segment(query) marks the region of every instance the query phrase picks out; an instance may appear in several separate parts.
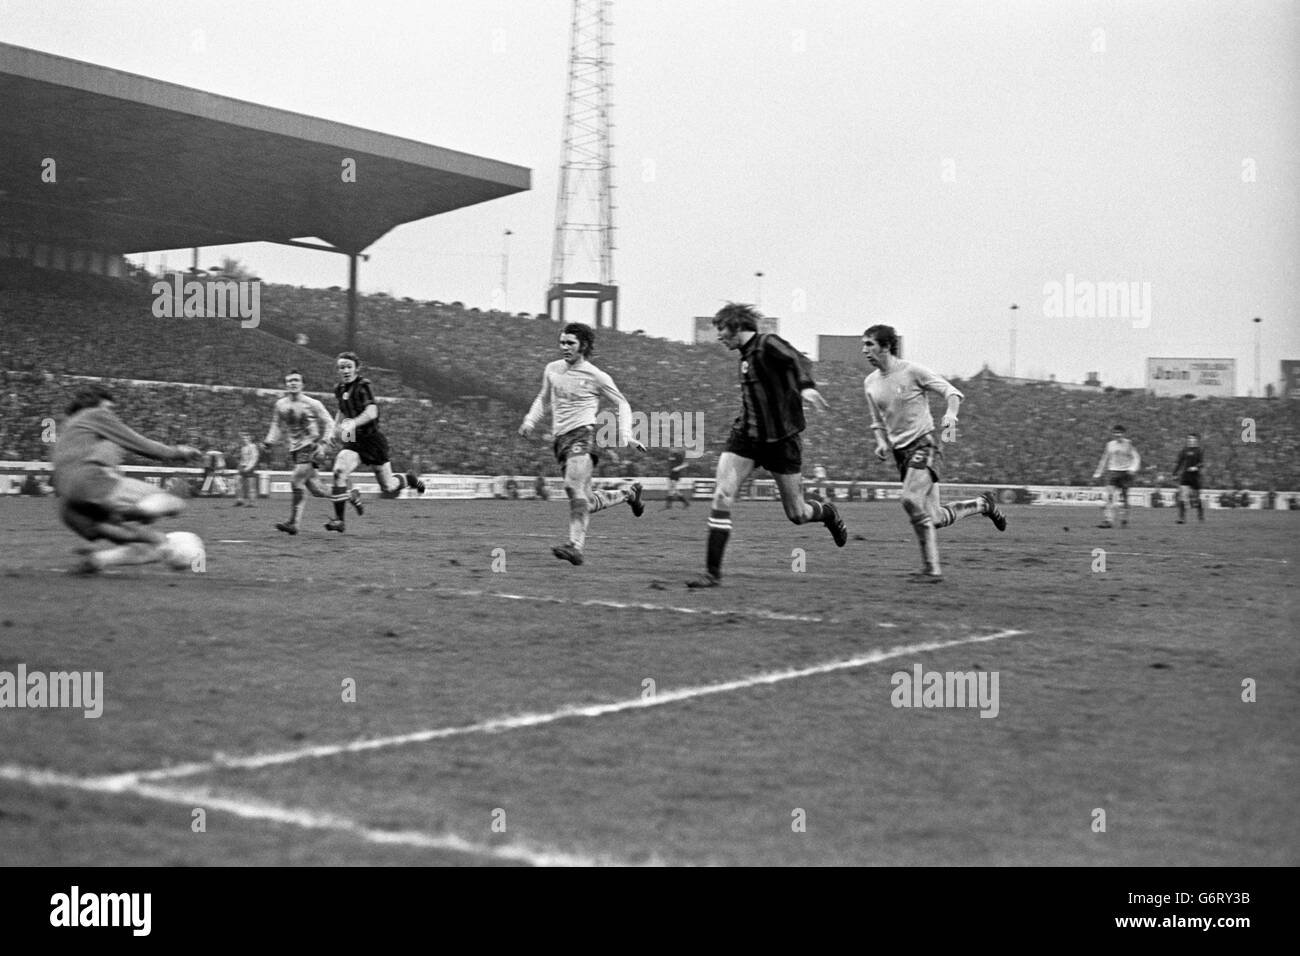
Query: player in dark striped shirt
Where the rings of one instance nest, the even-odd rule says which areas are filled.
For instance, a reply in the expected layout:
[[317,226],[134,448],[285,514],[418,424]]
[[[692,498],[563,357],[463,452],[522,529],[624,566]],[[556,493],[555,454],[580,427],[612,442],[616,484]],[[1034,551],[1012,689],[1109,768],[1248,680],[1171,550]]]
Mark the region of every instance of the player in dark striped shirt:
[[1179,483],[1177,502],[1178,514],[1177,524],[1185,523],[1185,510],[1189,504],[1195,509],[1199,520],[1204,522],[1204,511],[1200,496],[1200,474],[1202,463],[1202,450],[1199,445],[1199,435],[1191,432],[1187,437],[1186,445],[1181,451],[1173,470],[1173,476]]
[[816,389],[809,360],[776,334],[758,334],[759,312],[752,306],[730,302],[713,317],[719,343],[739,352],[742,412],[733,425],[726,448],[719,460],[709,525],[706,574],[687,583],[692,588],[716,587],[720,584],[722,558],[731,529],[731,507],[738,490],[756,467],[766,468],[775,480],[788,519],[795,524],[819,522],[826,524],[837,546],[844,547],[848,533],[833,503],[807,502],[802,493],[802,432],[806,426],[803,408],[805,400],[823,412],[830,408]]
[[359,357],[354,352],[344,352],[337,357],[336,366],[341,382],[334,388],[339,411],[336,421],[336,436],[343,444],[334,461],[331,495],[336,518],[325,524],[326,530],[345,532],[344,512],[346,505],[351,499],[359,515],[364,513],[356,498],[350,498],[348,486],[350,475],[361,465],[370,466],[379,483],[383,497],[397,498],[404,487],[410,487],[422,495],[426,487],[413,472],[405,475],[394,474],[391,465],[388,441],[379,428],[379,409],[369,380],[361,377]]

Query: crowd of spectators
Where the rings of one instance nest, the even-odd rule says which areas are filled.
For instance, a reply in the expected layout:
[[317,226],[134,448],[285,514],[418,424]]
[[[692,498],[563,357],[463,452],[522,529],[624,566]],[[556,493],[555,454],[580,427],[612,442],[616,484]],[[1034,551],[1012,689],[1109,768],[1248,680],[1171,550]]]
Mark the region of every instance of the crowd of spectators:
[[[303,371],[310,391],[326,392],[334,383],[333,356],[346,345],[346,292],[263,284],[260,327],[246,330],[235,320],[154,318],[148,284],[52,273],[0,260],[0,374],[3,378],[0,458],[45,458],[42,421],[60,418],[73,374],[190,383],[196,387],[115,384],[125,420],[152,437],[218,447],[231,455],[245,429],[260,440],[269,421],[271,398],[251,389],[276,387],[289,367]],[[1300,421],[1288,401],[1254,399],[1157,399],[1143,392],[1073,391],[1050,385],[1017,385],[982,377],[955,383],[965,394],[957,442],[944,444],[944,479],[955,482],[1088,485],[1112,425],[1123,424],[1143,457],[1138,484],[1164,485],[1188,431],[1201,433],[1206,462],[1203,484],[1215,487],[1290,490],[1300,488]],[[478,474],[533,474],[555,470],[548,447],[517,437],[517,426],[540,385],[543,365],[558,358],[558,327],[544,317],[467,309],[459,303],[424,302],[375,295],[360,297],[357,349],[378,395],[399,399],[381,406],[396,465],[432,471]],[[709,477],[739,406],[735,355],[716,345],[697,346],[601,329],[594,360],[614,377],[637,411],[702,415],[707,452],[690,466],[689,475]],[[821,463],[832,480],[896,481],[894,466],[874,460],[862,387],[865,366],[825,361],[816,366],[818,385],[833,411],[809,416],[804,455],[808,470]],[[652,448],[645,457],[607,456],[605,474],[665,474],[671,448]]]

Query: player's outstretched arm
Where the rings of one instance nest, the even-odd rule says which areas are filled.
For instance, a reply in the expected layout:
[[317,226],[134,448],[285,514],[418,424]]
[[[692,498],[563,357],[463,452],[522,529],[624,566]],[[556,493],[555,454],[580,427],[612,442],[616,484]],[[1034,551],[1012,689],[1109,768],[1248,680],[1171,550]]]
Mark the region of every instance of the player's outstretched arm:
[[804,402],[812,406],[820,412],[828,412],[830,408],[829,404],[816,388],[810,387],[801,390],[801,396]]

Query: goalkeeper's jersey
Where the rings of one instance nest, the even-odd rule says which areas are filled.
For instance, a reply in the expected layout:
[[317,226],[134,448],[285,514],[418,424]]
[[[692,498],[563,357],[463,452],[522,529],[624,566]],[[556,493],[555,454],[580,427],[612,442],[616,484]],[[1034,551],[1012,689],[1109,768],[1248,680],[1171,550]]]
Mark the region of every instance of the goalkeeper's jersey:
[[317,441],[328,441],[332,436],[334,428],[333,421],[324,405],[319,401],[301,393],[297,398],[286,394],[277,400],[270,429],[265,440],[269,446],[284,440],[288,442],[291,451],[297,451]]

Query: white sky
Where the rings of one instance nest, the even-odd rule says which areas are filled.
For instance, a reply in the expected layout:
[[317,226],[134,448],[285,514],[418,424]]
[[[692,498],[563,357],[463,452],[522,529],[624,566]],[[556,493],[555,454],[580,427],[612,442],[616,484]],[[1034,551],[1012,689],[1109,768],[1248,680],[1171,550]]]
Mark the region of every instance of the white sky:
[[[1300,8],[1286,0],[869,2],[840,0],[616,0],[613,15],[616,276],[622,295],[621,328],[687,340],[692,319],[735,299],[760,302],[794,344],[815,354],[817,333],[859,333],[872,322],[892,322],[906,338],[908,357],[950,375],[1009,368],[1009,304],[1018,303],[1016,373],[1076,381],[1096,369],[1107,385],[1141,386],[1147,356],[1236,357],[1239,394],[1254,389],[1256,316],[1262,317],[1263,382],[1278,379],[1278,359],[1300,357],[1298,185],[1300,181]],[[93,2],[0,0],[0,40],[69,57],[518,164],[533,170],[533,191],[399,228],[375,244],[361,270],[362,289],[488,306],[500,280],[504,229],[510,229],[508,308],[543,311],[554,223],[571,7],[567,0],[368,2]],[[1045,316],[1045,284],[1083,282],[1151,283],[1152,320]],[[205,267],[229,250],[269,281],[325,286],[347,282],[342,257],[258,244],[202,252]],[[176,251],[168,264],[189,265],[189,253]]]

